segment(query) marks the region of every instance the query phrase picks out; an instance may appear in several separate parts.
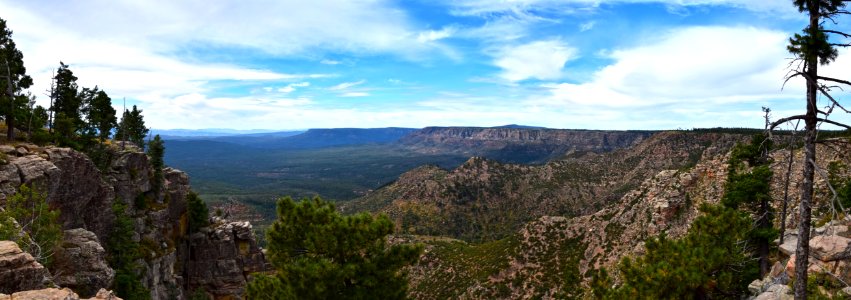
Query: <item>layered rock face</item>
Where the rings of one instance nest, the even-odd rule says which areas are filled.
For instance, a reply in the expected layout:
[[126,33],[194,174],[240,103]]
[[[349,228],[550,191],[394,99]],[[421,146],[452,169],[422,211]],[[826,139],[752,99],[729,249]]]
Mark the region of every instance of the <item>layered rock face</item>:
[[55,254],[53,269],[54,281],[59,286],[66,287],[78,292],[81,296],[88,297],[94,296],[99,290],[108,288],[112,285],[116,272],[106,263],[106,250],[98,243],[97,236],[92,232],[79,228],[64,231],[64,241]]
[[251,224],[247,222],[230,222],[214,217],[213,222],[208,228],[203,228],[197,233],[191,235],[189,244],[190,250],[190,260],[187,273],[189,280],[189,288],[194,294],[198,291],[205,293],[216,299],[226,299],[235,295],[238,299],[242,297],[247,280],[249,274],[266,270],[266,261],[254,238]]
[[41,289],[52,285],[51,278],[49,272],[28,253],[23,252],[16,243],[9,241],[0,241],[0,294],[8,293],[23,290]]
[[[604,152],[627,148],[635,145],[656,133],[649,131],[609,131],[523,128],[489,128],[467,127],[428,127],[412,133],[399,140],[398,144],[409,147],[424,153],[459,153],[468,155],[483,156],[496,159],[506,159],[512,162],[542,162],[548,159],[560,156],[569,151],[583,151]],[[491,156],[498,151],[503,155]]]
[[[164,170],[164,191],[152,190],[153,170],[146,155],[133,146],[122,150],[115,146],[109,150],[110,163],[103,173],[86,155],[70,149],[29,145],[22,145],[18,147],[0,146],[0,153],[5,153],[5,164],[0,163],[0,204],[9,196],[15,193],[21,184],[29,184],[46,193],[49,206],[60,209],[60,221],[66,230],[66,239],[60,251],[56,267],[53,271],[59,285],[72,288],[84,297],[92,296],[100,288],[110,286],[114,273],[104,262],[104,246],[112,233],[115,217],[112,208],[116,200],[126,204],[126,214],[134,220],[135,228],[132,239],[140,244],[143,258],[139,262],[142,267],[139,272],[143,285],[150,290],[153,299],[185,299],[189,281],[187,268],[191,261],[187,223],[187,203],[185,199],[190,189],[188,176],[179,170],[168,168]],[[228,242],[233,249],[239,249],[240,242],[251,245],[252,252],[229,251],[209,255],[219,260],[245,261],[246,265],[253,266],[253,261],[263,261],[262,253],[257,249],[253,234],[240,233],[238,238],[218,242],[223,249]],[[238,297],[239,294],[227,294],[228,290],[240,292],[246,281],[247,271],[239,271],[240,281],[233,283],[213,282],[208,284],[211,290],[219,290],[220,294]],[[233,269],[228,264],[209,265],[209,272],[220,274],[219,268]],[[11,292],[43,287],[23,284]],[[207,236],[202,236],[197,243],[203,244]],[[260,269],[246,266],[246,270]],[[220,283],[228,286],[219,287]]]

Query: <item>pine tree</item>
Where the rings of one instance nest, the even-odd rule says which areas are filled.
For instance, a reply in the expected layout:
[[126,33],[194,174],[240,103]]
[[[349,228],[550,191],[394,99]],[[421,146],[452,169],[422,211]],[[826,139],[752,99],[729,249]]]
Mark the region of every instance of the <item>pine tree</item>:
[[115,220],[112,231],[107,240],[108,261],[110,266],[115,270],[115,277],[113,285],[113,289],[120,298],[131,300],[147,300],[151,299],[150,291],[143,286],[136,271],[139,267],[136,261],[141,258],[140,248],[138,242],[133,241],[132,237],[134,233],[134,221],[126,213],[126,205],[119,201],[115,201],[112,208],[115,215]]
[[26,74],[26,69],[24,65],[22,52],[16,48],[16,44],[12,39],[12,31],[8,28],[4,19],[0,18],[0,67],[0,105],[0,112],[4,116],[7,127],[7,137],[10,141],[14,139],[14,130],[16,126],[15,119],[16,114],[25,107],[29,100],[27,96],[19,94],[33,84],[32,78]]
[[140,147],[144,147],[144,140],[150,131],[145,125],[144,119],[142,114],[142,110],[137,109],[137,105],[133,105],[132,110],[125,110],[119,124],[117,138],[120,140],[125,140],[130,141]]
[[147,150],[151,165],[153,169],[153,174],[152,183],[153,191],[158,193],[162,191],[164,183],[164,177],[163,173],[164,163],[164,150],[165,152],[164,144],[159,135],[156,135],[148,144]]
[[85,88],[81,93],[83,100],[83,112],[86,116],[86,126],[83,133],[86,136],[95,136],[102,141],[106,140],[110,136],[112,129],[117,126],[116,110],[112,106],[111,99],[105,91],[101,90],[100,91],[97,86],[93,89],[89,89]]
[[52,96],[54,100],[53,107],[50,109],[55,113],[55,117],[53,127],[60,136],[68,143],[83,123],[81,118],[82,98],[79,94],[78,87],[76,80],[78,79],[68,67],[69,66],[60,61],[60,66],[57,70],[55,77],[55,86]]
[[747,237],[751,222],[742,212],[719,205],[705,205],[700,208],[702,215],[696,218],[686,236],[676,240],[669,239],[664,234],[647,240],[645,244],[646,250],[645,255],[634,258],[624,257],[618,267],[623,282],[620,286],[610,289],[606,286],[611,282],[604,270],[594,277],[594,295],[599,299],[733,299],[747,295],[747,285],[758,277],[758,267],[747,252],[742,249],[741,244]]
[[201,228],[209,225],[209,210],[204,201],[194,192],[189,192],[186,197],[188,209],[188,217],[189,229],[190,233],[197,232]]
[[288,197],[277,200],[277,219],[267,233],[268,256],[277,273],[272,276],[260,276],[248,284],[247,297],[253,299],[405,299],[407,291],[407,281],[402,268],[416,261],[423,249],[418,245],[387,245],[386,236],[393,232],[393,223],[384,214],[376,217],[365,213],[351,216],[342,216],[335,209],[334,205],[317,198],[295,202]]
[[723,205],[732,209],[743,209],[753,217],[755,226],[749,231],[748,248],[759,261],[760,271],[760,276],[767,274],[769,270],[769,252],[773,245],[772,241],[777,237],[778,231],[773,227],[772,223],[774,212],[770,204],[770,182],[773,173],[770,168],[771,161],[767,154],[773,143],[763,134],[755,135],[749,144],[739,144],[733,149],[729,164],[729,173],[724,195],[721,201]]

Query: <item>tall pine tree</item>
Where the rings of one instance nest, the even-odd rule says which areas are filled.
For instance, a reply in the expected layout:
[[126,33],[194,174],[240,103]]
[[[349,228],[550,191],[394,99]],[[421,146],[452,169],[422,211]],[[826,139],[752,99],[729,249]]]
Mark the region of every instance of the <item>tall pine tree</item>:
[[130,141],[140,147],[144,147],[144,140],[150,130],[145,125],[144,119],[142,114],[142,110],[138,109],[136,105],[133,105],[132,110],[125,110],[119,124],[117,136],[118,139],[124,141]]
[[11,141],[15,136],[14,128],[16,127],[15,118],[19,111],[25,108],[29,100],[28,96],[20,94],[22,91],[30,87],[33,83],[32,78],[26,74],[26,69],[23,62],[23,55],[21,51],[16,48],[16,44],[12,39],[12,31],[8,28],[4,19],[0,18],[0,112],[4,117],[7,128],[7,139]]

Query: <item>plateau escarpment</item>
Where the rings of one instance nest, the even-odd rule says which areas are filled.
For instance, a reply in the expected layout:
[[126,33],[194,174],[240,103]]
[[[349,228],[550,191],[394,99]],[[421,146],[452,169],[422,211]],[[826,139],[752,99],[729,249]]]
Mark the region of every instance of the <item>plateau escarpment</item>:
[[[177,169],[164,168],[164,182],[162,190],[156,190],[152,181],[154,171],[147,155],[132,146],[122,150],[114,146],[106,150],[111,159],[100,169],[84,154],[68,148],[46,147],[23,144],[16,147],[0,145],[0,152],[4,159],[0,167],[0,205],[23,185],[28,185],[39,191],[46,193],[48,206],[60,210],[59,220],[65,230],[65,240],[57,254],[56,264],[51,271],[52,282],[72,289],[83,297],[92,297],[101,288],[111,288],[115,271],[107,265],[104,251],[115,232],[116,221],[115,204],[120,203],[132,225],[130,240],[139,244],[138,275],[143,286],[149,290],[153,299],[177,299],[187,298],[188,293],[200,290],[215,298],[240,297],[248,274],[265,269],[265,262],[252,234],[250,224],[219,221],[216,226],[192,235],[187,225],[187,195],[190,189],[188,176]],[[221,239],[221,235],[202,233],[207,232],[217,233],[224,227],[231,231],[241,227],[239,237],[215,242],[216,247],[204,247],[204,261],[199,261],[191,253],[199,251],[197,245],[208,245],[210,239]],[[216,282],[198,281],[192,279],[207,274],[214,274],[221,280]],[[30,289],[26,286],[14,287],[14,292]],[[205,266],[204,272],[199,271],[198,263]],[[219,288],[219,283],[228,287]]]
[[432,166],[421,167],[402,175],[397,181],[358,199],[340,205],[342,212],[369,211],[387,213],[404,233],[448,236],[470,241],[478,241],[499,239],[513,233],[526,223],[543,216],[562,216],[573,217],[591,214],[612,203],[636,188],[645,180],[664,170],[690,168],[703,159],[726,153],[735,143],[746,138],[742,135],[717,133],[663,132],[646,139],[631,147],[604,153],[586,152],[571,152],[561,159],[537,166],[506,164],[477,157],[472,158],[456,169],[448,171]]
[[396,143],[422,153],[452,153],[473,156],[482,156],[492,159],[508,162],[529,163],[543,163],[550,159],[557,158],[570,151],[577,151],[606,152],[634,146],[655,133],[651,131],[610,131],[531,128],[497,127],[490,128],[474,127],[429,127],[407,134]]

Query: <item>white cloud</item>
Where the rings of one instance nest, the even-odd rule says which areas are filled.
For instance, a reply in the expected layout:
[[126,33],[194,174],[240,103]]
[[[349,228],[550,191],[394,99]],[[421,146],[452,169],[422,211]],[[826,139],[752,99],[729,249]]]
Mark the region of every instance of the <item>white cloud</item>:
[[521,45],[505,47],[497,51],[494,64],[504,70],[498,75],[505,80],[514,82],[528,79],[551,80],[562,78],[562,70],[566,62],[571,59],[575,58],[576,50],[568,46],[564,43],[558,40],[544,40]]
[[370,95],[369,93],[365,92],[347,92],[342,94],[341,93],[341,97],[366,97]]
[[797,12],[791,3],[785,0],[521,0],[503,1],[481,0],[447,0],[447,4],[453,8],[452,12],[457,15],[471,15],[488,16],[494,14],[522,14],[530,12],[543,11],[554,13],[567,14],[581,12],[596,8],[604,4],[635,3],[659,3],[674,6],[727,6],[740,8],[756,12],[768,12],[789,14]]
[[596,25],[596,21],[591,21],[587,22],[580,24],[579,28],[581,32],[587,31],[593,29],[593,27]]
[[344,82],[329,88],[328,89],[333,91],[344,90],[355,86],[360,85],[366,82],[366,80],[359,80],[361,81],[351,82]]
[[284,87],[277,89],[278,92],[285,93],[290,93],[296,90],[296,88],[305,87],[311,86],[309,82],[299,82],[301,83],[296,83],[290,84]]
[[420,32],[417,37],[417,40],[422,43],[431,42],[447,38],[452,36],[457,30],[455,27],[445,27],[439,31],[429,30],[424,32]]
[[[613,109],[670,104],[682,107],[695,107],[716,110],[735,103],[759,102],[766,103],[778,100],[799,98],[802,90],[800,81],[791,81],[784,91],[780,91],[790,55],[786,52],[787,34],[783,32],[747,27],[691,27],[673,30],[655,40],[648,40],[645,45],[610,52],[610,57],[615,62],[595,73],[590,81],[579,83],[563,83],[543,84],[542,87],[550,89],[550,95],[530,100],[528,105],[551,105],[565,107],[580,105]],[[840,61],[822,70],[827,73],[843,76],[851,75],[851,60],[840,57]]]
[[324,59],[320,61],[321,64],[332,65],[337,65],[342,63],[342,62],[335,60],[328,59]]

